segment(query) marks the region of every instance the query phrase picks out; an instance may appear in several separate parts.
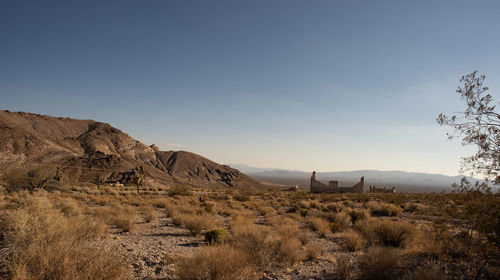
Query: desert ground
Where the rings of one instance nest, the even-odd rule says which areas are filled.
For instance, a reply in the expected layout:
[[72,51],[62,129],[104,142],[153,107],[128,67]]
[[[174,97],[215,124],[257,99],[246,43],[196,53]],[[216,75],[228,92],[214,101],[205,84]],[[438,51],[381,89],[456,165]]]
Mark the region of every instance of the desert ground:
[[46,189],[10,191],[6,184],[0,193],[0,278],[7,279],[428,279],[498,279],[500,274],[499,259],[499,195],[474,193],[464,194],[372,194],[368,193],[348,194],[313,194],[303,191],[295,192],[225,188],[198,188],[183,186],[169,187],[104,186],[87,185],[61,186]]

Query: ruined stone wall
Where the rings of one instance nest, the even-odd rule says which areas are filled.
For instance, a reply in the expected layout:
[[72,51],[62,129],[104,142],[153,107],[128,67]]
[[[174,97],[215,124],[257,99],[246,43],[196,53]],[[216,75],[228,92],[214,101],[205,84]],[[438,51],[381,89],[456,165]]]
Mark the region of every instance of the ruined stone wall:
[[310,186],[310,192],[315,193],[360,193],[364,191],[363,189],[364,185],[364,177],[362,177],[358,183],[351,187],[338,187],[338,181],[331,181],[330,180],[329,185],[324,184],[320,182],[315,179],[315,172],[313,172],[311,177]]

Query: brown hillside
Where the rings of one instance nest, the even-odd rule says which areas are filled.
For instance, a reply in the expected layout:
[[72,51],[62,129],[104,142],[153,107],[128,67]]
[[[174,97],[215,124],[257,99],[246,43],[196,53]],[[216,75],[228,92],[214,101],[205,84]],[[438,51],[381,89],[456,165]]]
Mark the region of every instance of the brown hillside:
[[236,187],[262,187],[262,185],[239,171],[228,166],[218,164],[199,155],[183,151],[160,151],[155,145],[147,146],[108,124],[89,120],[81,120],[47,116],[29,113],[19,112],[0,111],[0,174],[13,167],[34,164],[54,164],[61,167],[66,177],[74,181],[85,182],[97,174],[109,181],[122,181],[126,179],[127,175],[137,171],[142,167],[147,175],[147,181],[152,184],[166,184],[187,183],[192,185],[205,186],[210,185]]

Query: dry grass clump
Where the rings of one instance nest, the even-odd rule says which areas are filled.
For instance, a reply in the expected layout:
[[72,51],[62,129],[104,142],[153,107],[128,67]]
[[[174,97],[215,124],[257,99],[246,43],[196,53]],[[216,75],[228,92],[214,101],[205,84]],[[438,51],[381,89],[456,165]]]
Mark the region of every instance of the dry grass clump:
[[386,247],[372,247],[363,255],[359,257],[358,262],[358,266],[360,270],[360,279],[381,280],[385,280],[396,279],[397,270],[401,265],[401,260],[400,256],[395,249]]
[[266,226],[250,223],[243,220],[238,222],[234,221],[231,222],[232,237],[230,243],[233,247],[247,254],[255,265],[261,269],[275,265],[280,266],[293,264],[305,258],[300,238],[301,231],[296,223],[288,219],[283,219],[283,223],[275,222],[276,226]]
[[113,205],[110,207],[103,207],[96,209],[95,216],[102,218],[108,225],[116,227],[124,232],[131,232],[135,230],[136,224],[136,216],[137,212],[135,207],[129,206]]
[[440,280],[445,279],[447,278],[446,274],[443,270],[436,266],[430,267],[432,268],[422,267],[418,268],[412,272],[405,275],[404,279],[407,280]]
[[335,271],[336,279],[342,280],[346,280],[350,278],[351,272],[351,266],[350,261],[348,257],[344,255],[340,255],[342,256],[337,257]]
[[405,245],[405,241],[409,240],[414,232],[416,231],[415,227],[407,223],[403,222],[395,222],[386,220],[379,223],[375,229],[375,232],[377,236],[379,241],[386,246],[401,247]]
[[155,210],[152,206],[146,206],[142,208],[142,210],[145,222],[149,223],[156,220],[157,216]]
[[305,248],[305,259],[308,260],[314,260],[320,257],[323,251],[321,247],[317,244],[308,244]]
[[55,198],[54,196],[53,201],[54,206],[67,216],[76,216],[81,214],[84,207],[79,202],[74,199],[70,198]]
[[330,223],[326,220],[320,217],[310,217],[308,220],[308,226],[314,231],[318,232],[321,236],[325,236],[327,234],[331,232],[330,227]]
[[326,217],[330,222],[330,230],[333,232],[340,232],[350,228],[351,224],[352,224],[350,215],[344,212],[340,212],[338,213],[330,213],[326,215]]
[[366,219],[368,220],[361,221],[355,225],[355,229],[360,232],[370,245],[377,245],[377,244],[396,247],[402,247],[409,243],[406,242],[409,241],[418,230],[412,225],[405,222],[396,222],[388,220],[378,221],[374,219]]
[[371,213],[372,215],[387,216],[392,216],[390,217],[396,216],[400,216],[402,211],[402,209],[392,204],[382,203],[378,203],[376,204],[372,204],[370,207]]
[[361,220],[365,219],[369,217],[369,214],[367,210],[365,209],[360,208],[358,209],[354,209],[349,212],[349,215],[351,218],[352,223],[354,223],[360,220]]
[[172,217],[173,220],[176,225],[185,228],[190,231],[192,235],[198,235],[201,231],[210,229],[218,227],[222,225],[222,220],[218,217],[214,215],[206,214],[199,215],[185,214],[177,214]]
[[205,241],[212,245],[215,244],[219,244],[223,243],[229,238],[229,234],[228,233],[225,229],[221,228],[216,228],[218,229],[214,229],[206,231],[204,235],[205,237]]
[[111,252],[90,245],[90,241],[103,234],[102,224],[80,216],[69,217],[55,207],[48,198],[34,195],[27,195],[26,197],[4,206],[0,211],[0,234],[3,238],[0,243],[3,253],[0,259],[0,266],[3,272],[0,273],[0,278],[11,279],[124,279],[126,268],[123,261]]
[[351,230],[350,230],[342,234],[344,241],[343,245],[346,250],[352,252],[360,250],[364,248],[367,242],[361,234],[355,231]]
[[211,246],[200,249],[198,253],[191,257],[181,257],[177,262],[177,277],[181,280],[210,280],[251,279],[255,278],[255,273],[250,261],[248,260],[248,256],[241,251],[226,245],[213,247]]

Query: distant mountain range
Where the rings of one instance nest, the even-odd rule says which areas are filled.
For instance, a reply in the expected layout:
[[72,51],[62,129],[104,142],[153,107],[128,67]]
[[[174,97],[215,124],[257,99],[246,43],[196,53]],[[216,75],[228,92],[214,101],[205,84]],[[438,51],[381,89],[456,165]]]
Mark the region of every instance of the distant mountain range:
[[91,120],[81,120],[69,118],[55,117],[29,113],[4,111],[0,111],[0,177],[11,168],[32,166],[47,165],[57,166],[59,171],[63,173],[65,178],[72,182],[88,182],[96,175],[108,181],[123,181],[127,182],[137,174],[146,174],[146,182],[150,184],[177,185],[241,187],[264,187],[259,183],[237,170],[226,165],[221,165],[199,155],[184,151],[162,151],[154,145],[148,146],[134,139],[127,134],[108,124]]
[[[353,171],[323,172],[316,172],[317,179],[326,183],[330,180],[338,180],[340,186],[350,186],[359,181],[363,175],[365,178],[365,191],[368,190],[369,185],[374,185],[377,187],[395,187],[401,192],[447,192],[451,190],[452,183],[459,183],[462,176],[448,176],[440,174],[419,173],[415,172],[395,171],[365,170],[357,170]],[[255,179],[273,186],[289,187],[298,184],[300,189],[308,190],[310,177],[312,172],[266,168],[257,168],[242,164],[230,164]],[[478,179],[470,178],[474,183]]]

